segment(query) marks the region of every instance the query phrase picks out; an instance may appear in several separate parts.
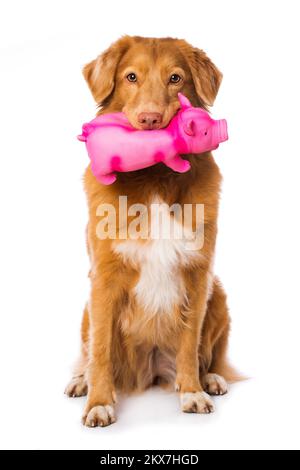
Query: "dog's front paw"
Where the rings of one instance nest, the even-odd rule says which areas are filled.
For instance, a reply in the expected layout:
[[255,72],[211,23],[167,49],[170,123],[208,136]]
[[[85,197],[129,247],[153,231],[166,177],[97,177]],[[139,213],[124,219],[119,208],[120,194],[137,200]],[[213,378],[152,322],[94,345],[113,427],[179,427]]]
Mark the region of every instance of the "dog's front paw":
[[213,403],[209,397],[205,392],[198,392],[190,393],[192,392],[180,393],[181,408],[183,412],[190,413],[195,413],[208,414],[214,412],[214,407]]
[[92,427],[98,427],[96,426],[104,427],[110,425],[116,421],[115,413],[113,405],[99,405],[91,408],[89,412],[83,415],[82,421],[85,426]]

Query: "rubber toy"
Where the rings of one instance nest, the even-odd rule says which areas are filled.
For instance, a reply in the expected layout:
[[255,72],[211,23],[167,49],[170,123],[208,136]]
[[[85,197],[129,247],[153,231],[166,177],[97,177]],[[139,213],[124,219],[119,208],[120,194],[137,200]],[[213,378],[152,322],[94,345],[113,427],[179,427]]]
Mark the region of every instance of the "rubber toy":
[[190,162],[179,155],[190,154],[200,154],[217,148],[220,143],[228,139],[226,119],[213,120],[206,111],[197,107],[193,107],[189,101],[183,94],[179,93],[180,109],[166,128],[155,130],[137,130],[129,122],[124,113],[111,113],[100,115],[82,127],[82,134],[78,136],[79,140],[85,142],[88,154],[91,161],[91,170],[100,183],[107,185],[114,183],[117,178],[116,172],[128,172],[146,168],[161,162],[176,172],[183,173],[190,169]]

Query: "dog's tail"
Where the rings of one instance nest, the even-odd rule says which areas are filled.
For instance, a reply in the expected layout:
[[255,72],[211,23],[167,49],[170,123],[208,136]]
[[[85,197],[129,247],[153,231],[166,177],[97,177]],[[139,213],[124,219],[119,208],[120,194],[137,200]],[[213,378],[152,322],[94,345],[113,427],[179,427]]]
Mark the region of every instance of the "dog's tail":
[[223,376],[228,383],[233,383],[248,380],[251,378],[241,373],[235,368],[227,361],[221,366],[219,371],[217,372],[222,376]]

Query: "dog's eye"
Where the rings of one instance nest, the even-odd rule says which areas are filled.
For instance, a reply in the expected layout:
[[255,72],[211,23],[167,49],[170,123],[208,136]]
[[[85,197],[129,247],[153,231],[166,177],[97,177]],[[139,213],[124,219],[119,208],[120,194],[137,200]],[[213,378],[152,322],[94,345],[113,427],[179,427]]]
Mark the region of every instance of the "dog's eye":
[[131,73],[126,76],[128,77],[126,77],[129,82],[135,82],[137,81],[137,77],[135,73]]
[[175,84],[179,83],[182,79],[178,74],[172,74],[169,80],[170,83]]

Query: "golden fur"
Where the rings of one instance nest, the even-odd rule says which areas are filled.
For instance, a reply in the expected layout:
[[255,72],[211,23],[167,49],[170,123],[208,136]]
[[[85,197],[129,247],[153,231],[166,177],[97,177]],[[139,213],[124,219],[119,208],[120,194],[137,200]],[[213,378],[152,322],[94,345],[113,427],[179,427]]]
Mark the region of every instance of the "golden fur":
[[[234,380],[234,372],[227,363],[226,354],[230,320],[224,291],[219,281],[213,274],[213,260],[217,229],[218,204],[221,178],[219,170],[211,154],[194,155],[187,156],[193,168],[187,173],[179,175],[162,164],[127,174],[119,174],[116,182],[110,186],[99,185],[88,166],[84,178],[89,210],[87,240],[91,263],[91,296],[84,313],[82,324],[82,353],[75,375],[67,389],[69,395],[76,396],[88,393],[83,422],[88,426],[105,425],[115,421],[113,406],[117,390],[130,391],[143,389],[155,383],[175,383],[181,394],[183,412],[210,412],[213,404],[203,392],[203,388],[212,395],[226,393],[226,384],[222,377],[229,381]],[[157,39],[125,36],[119,40],[100,56],[84,67],[84,76],[100,109],[99,113],[124,111],[133,125],[139,129],[138,115],[142,112],[159,112],[162,116],[161,128],[166,126],[179,107],[177,96],[179,90],[185,94],[195,106],[207,107],[213,104],[221,81],[222,75],[204,52],[191,46],[183,40],[167,38]],[[138,301],[134,290],[141,276],[141,264],[120,255],[117,248],[120,241],[100,240],[95,233],[99,218],[96,214],[97,205],[106,202],[117,206],[119,195],[128,195],[128,204],[141,203],[148,205],[158,198],[168,204],[200,203],[205,205],[205,241],[200,256],[176,266],[176,277],[186,293],[171,312],[149,315]],[[168,77],[175,73],[183,78],[178,84],[168,83]],[[138,77],[137,83],[130,83],[125,76],[134,71]],[[147,241],[137,241],[137,250],[143,250]]]

